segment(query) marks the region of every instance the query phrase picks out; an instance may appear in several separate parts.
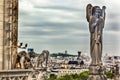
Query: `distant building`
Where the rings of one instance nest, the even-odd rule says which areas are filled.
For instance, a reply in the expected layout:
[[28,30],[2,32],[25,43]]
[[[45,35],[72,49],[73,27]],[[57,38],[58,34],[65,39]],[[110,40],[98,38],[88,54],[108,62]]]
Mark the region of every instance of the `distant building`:
[[59,69],[57,73],[54,74],[57,74],[58,77],[63,76],[67,74],[80,74],[81,72],[88,71],[88,69]]
[[[104,58],[103,56],[103,60],[104,66],[105,66],[107,71],[111,71],[112,69],[113,67],[114,69],[117,64],[119,68],[120,68],[120,56],[105,56]],[[118,70],[120,73],[120,69]]]
[[69,60],[68,65],[79,65],[78,61],[70,61]]

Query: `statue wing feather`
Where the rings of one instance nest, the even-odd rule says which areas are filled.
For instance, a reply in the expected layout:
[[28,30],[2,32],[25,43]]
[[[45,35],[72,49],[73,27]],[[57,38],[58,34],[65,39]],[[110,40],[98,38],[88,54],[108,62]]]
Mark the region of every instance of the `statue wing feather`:
[[86,16],[88,23],[90,18],[90,17],[92,14],[92,10],[93,6],[90,4],[88,4],[86,8]]
[[106,6],[103,6],[102,9],[102,16],[104,19],[105,21],[106,13],[105,12]]

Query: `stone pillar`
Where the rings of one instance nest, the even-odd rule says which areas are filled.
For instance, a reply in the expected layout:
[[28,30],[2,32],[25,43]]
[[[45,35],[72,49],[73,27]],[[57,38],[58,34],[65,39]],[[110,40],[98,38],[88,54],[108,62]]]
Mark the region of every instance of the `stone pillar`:
[[0,0],[0,70],[6,70],[11,69],[11,65],[13,65],[13,55],[17,53],[17,43],[18,37],[17,39],[18,35],[18,0]]
[[0,70],[4,69],[3,68],[3,14],[4,12],[3,9],[4,11],[3,6],[4,0],[0,0]]
[[11,50],[12,55],[11,53],[11,57],[12,63],[11,61],[12,66],[12,69],[14,69],[16,58],[15,58],[17,53],[17,49],[18,39],[18,0],[11,0],[13,1],[12,4],[12,27],[11,40],[12,52]]
[[11,33],[12,19],[12,15],[11,17],[12,13],[12,9],[11,11],[12,6],[11,2],[12,4],[12,0],[4,0],[3,6],[4,6],[3,20],[4,21],[3,25],[4,23],[3,28],[3,34],[4,32],[3,37],[3,45],[4,43],[3,48],[3,69],[7,70],[10,69],[11,69],[11,43],[10,45],[11,39]]

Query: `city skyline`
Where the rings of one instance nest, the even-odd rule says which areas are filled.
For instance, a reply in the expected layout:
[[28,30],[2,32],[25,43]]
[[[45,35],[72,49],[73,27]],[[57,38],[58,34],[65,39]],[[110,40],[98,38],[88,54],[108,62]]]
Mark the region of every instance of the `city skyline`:
[[68,53],[75,54],[77,54],[78,51],[82,51],[84,53],[88,53],[88,55],[90,51],[89,34],[90,36],[89,30],[88,23],[86,19],[86,8],[87,4],[91,3],[94,6],[98,5],[99,6],[105,6],[107,7],[106,12],[106,18],[105,25],[103,31],[103,55],[107,53],[110,53],[110,55],[119,55],[119,43],[120,45],[119,39],[120,41],[119,35],[120,31],[119,26],[120,26],[119,19],[120,17],[119,12],[120,14],[119,7],[120,7],[119,4],[120,1],[116,1],[116,2],[113,0],[109,1],[101,0],[92,1],[94,0],[69,0],[51,0],[53,1],[47,0],[42,1],[40,0],[35,0],[37,1],[31,0],[19,0],[19,42],[28,43],[28,47],[33,48],[34,48],[36,52],[41,53],[44,49],[50,50],[51,53],[58,52],[63,52],[67,49]]

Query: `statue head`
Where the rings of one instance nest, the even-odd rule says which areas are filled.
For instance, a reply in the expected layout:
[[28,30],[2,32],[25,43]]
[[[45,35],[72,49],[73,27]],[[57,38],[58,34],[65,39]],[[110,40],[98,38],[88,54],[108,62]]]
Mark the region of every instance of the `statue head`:
[[49,54],[49,51],[47,50],[43,50],[42,53],[46,53]]
[[98,18],[101,16],[102,12],[101,8],[98,6],[94,6],[92,10],[92,15],[97,17]]
[[25,56],[27,54],[26,51],[21,51],[17,54],[20,56]]

